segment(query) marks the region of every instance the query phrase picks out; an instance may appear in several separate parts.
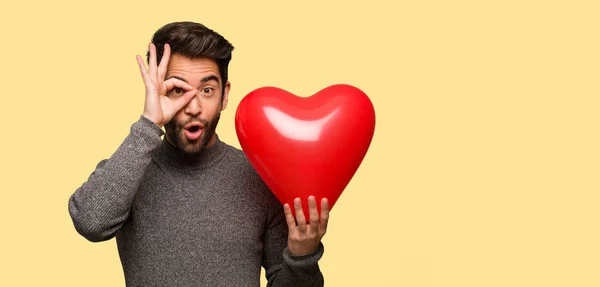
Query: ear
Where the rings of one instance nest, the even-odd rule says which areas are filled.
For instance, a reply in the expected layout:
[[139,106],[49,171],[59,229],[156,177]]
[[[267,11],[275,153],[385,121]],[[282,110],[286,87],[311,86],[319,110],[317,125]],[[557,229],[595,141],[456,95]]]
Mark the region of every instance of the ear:
[[230,82],[228,80],[225,85],[221,110],[225,110],[227,106],[228,102],[228,96],[231,86]]

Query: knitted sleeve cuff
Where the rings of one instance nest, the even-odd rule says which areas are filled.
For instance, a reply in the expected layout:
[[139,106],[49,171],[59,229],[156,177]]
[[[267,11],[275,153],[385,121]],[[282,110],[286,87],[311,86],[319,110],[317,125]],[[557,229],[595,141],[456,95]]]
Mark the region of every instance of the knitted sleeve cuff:
[[139,120],[135,123],[132,126],[132,131],[136,131],[153,136],[159,135],[160,136],[164,135],[164,133],[162,129],[157,125],[153,122],[147,118],[143,116],[140,116]]
[[150,120],[143,116],[141,116],[138,120],[131,125],[129,134],[113,156],[128,158],[135,155],[144,154],[154,149],[160,145],[161,141],[161,136],[165,134],[161,128]]
[[320,260],[323,255],[324,251],[324,245],[321,243],[319,243],[317,250],[312,253],[304,255],[296,256],[292,255],[286,247],[283,254],[284,262],[292,268],[309,268],[317,265],[318,261]]

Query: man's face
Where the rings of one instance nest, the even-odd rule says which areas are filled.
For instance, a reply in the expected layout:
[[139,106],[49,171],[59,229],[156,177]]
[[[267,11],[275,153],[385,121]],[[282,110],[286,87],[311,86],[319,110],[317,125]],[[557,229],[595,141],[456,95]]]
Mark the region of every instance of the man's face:
[[[174,53],[170,58],[165,79],[176,78],[184,81],[198,90],[197,95],[165,125],[166,139],[181,151],[190,154],[197,153],[205,147],[210,147],[216,140],[215,132],[219,119],[221,111],[225,109],[227,105],[230,82],[225,83],[225,93],[221,92],[223,85],[216,62],[210,59],[191,59]],[[174,89],[167,93],[167,96],[174,98],[183,95],[185,91]]]

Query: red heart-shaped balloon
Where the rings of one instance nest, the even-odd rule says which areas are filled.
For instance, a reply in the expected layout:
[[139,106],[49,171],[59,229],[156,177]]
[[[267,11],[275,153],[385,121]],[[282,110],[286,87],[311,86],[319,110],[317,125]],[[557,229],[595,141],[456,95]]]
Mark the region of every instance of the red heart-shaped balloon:
[[282,204],[289,203],[295,217],[293,199],[300,196],[306,220],[309,219],[307,200],[309,195],[314,195],[317,200],[318,211],[320,215],[320,200],[327,197],[331,210],[360,165],[371,143],[375,127],[375,112],[371,101],[363,91],[350,85],[339,84],[327,87],[308,97],[299,97],[285,90],[274,87],[262,87],[254,90],[244,97],[237,108],[235,119],[236,130],[242,149],[253,167]]

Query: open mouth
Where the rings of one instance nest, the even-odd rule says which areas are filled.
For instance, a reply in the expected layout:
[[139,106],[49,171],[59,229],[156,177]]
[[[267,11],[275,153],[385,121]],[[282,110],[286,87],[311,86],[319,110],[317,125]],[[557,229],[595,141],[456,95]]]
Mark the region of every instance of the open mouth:
[[191,123],[185,127],[184,135],[190,140],[195,140],[199,138],[202,134],[203,130],[203,126],[199,123]]
[[199,126],[193,126],[189,128],[188,127],[188,132],[189,130],[192,134],[193,133],[197,132],[200,128]]

